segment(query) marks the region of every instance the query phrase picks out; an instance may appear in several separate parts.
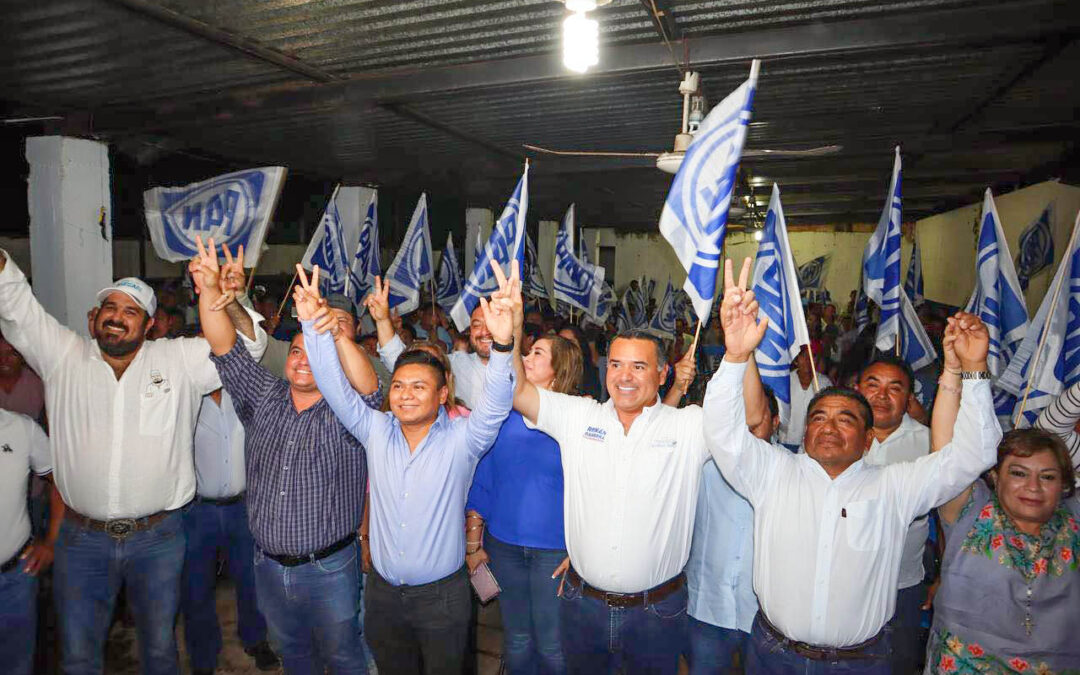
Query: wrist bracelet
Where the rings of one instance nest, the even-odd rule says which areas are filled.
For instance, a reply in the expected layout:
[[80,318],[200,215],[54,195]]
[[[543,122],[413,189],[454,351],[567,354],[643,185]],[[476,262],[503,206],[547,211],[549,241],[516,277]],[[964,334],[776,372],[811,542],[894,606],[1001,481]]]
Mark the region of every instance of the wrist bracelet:
[[959,369],[953,369],[946,367],[944,367],[944,371],[955,375],[961,375],[962,371]]
[[941,378],[938,381],[938,386],[939,390],[941,390],[959,395],[962,394],[962,388],[950,385],[943,382]]
[[960,374],[962,380],[989,380],[993,378],[990,372],[986,370],[980,371],[962,371]]
[[514,346],[514,340],[512,337],[508,344],[503,344],[493,340],[492,343],[491,348],[496,351],[500,352],[505,353],[511,352]]

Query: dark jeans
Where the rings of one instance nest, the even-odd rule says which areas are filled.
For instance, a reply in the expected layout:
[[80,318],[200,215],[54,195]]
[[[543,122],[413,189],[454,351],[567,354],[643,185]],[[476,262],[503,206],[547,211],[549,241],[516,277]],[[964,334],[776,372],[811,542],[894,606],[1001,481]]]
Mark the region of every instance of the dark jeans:
[[242,646],[250,648],[266,639],[266,623],[258,610],[254,574],[254,543],[249,529],[245,502],[241,500],[235,504],[217,505],[196,501],[184,514],[184,527],[186,534],[186,551],[181,600],[181,607],[184,620],[185,641],[193,670],[214,670],[222,645],[222,636],[216,610],[215,586],[219,551],[225,551],[229,574],[235,585],[238,633]]
[[37,578],[23,572],[25,562],[19,561],[14,568],[0,575],[0,665],[0,670],[11,675],[30,675],[33,670],[35,643],[37,628]]
[[441,580],[417,586],[393,586],[375,570],[367,576],[369,584],[365,592],[368,643],[373,651],[379,672],[391,675],[460,675],[466,656],[471,609],[471,590],[465,566]]
[[687,590],[686,585],[659,601],[632,608],[609,607],[603,600],[582,595],[581,587],[573,586],[568,579],[564,586],[559,610],[569,674],[598,675],[617,672],[621,667],[627,675],[642,673],[659,675],[677,672],[679,655],[686,641],[687,619]]
[[144,675],[175,674],[180,672],[174,627],[179,605],[185,538],[180,512],[175,512],[149,529],[137,531],[119,540],[104,532],[87,529],[65,519],[62,523],[54,561],[54,590],[61,647],[61,671],[67,675],[97,675],[103,672],[104,649],[117,595],[123,585],[135,620],[141,667]]
[[258,606],[267,624],[270,640],[288,675],[310,675],[323,672],[322,665],[328,666],[332,673],[366,674],[366,658],[361,640],[358,616],[359,590],[359,550],[355,543],[320,560],[290,567],[281,565],[256,549],[254,566]]
[[733,670],[733,657],[738,652],[744,665],[749,634],[740,630],[724,628],[700,621],[691,616],[688,618],[689,648],[689,675],[725,675]]
[[893,652],[891,661],[894,675],[911,675],[917,671],[924,657],[926,645],[921,625],[922,613],[921,606],[927,596],[927,584],[921,583],[898,591],[895,612],[890,624],[892,631],[891,637]]
[[765,630],[761,623],[760,612],[754,622],[749,643],[746,668],[746,675],[826,675],[834,673],[860,675],[891,675],[889,632],[886,628],[876,642],[865,650],[864,654],[867,658],[853,659],[815,660],[802,656],[785,646]]
[[539,549],[508,544],[489,534],[485,537],[485,548],[490,558],[491,569],[502,590],[498,597],[503,629],[504,657],[511,675],[532,675],[539,672],[560,675],[567,672],[562,643],[559,616],[558,579],[553,579],[551,575],[566,556],[566,551],[561,549]]

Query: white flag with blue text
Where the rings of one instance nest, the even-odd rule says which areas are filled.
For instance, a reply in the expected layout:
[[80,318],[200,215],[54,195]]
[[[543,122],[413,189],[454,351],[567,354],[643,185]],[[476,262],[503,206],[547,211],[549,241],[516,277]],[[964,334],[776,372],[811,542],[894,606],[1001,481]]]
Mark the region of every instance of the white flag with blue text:
[[925,303],[924,290],[924,283],[922,270],[921,251],[918,235],[916,231],[914,238],[912,253],[904,286],[904,291],[911,302],[916,308]]
[[828,300],[828,295],[825,284],[831,260],[831,254],[825,254],[798,266],[797,270],[799,278],[798,283],[802,297],[809,302],[823,302]]
[[338,202],[339,189],[336,188],[325,209],[316,233],[318,242],[304,266],[309,270],[315,265],[319,266],[321,284],[324,293],[344,293],[349,272],[348,254],[344,242],[343,224]]
[[491,265],[493,261],[499,264],[508,277],[511,270],[511,261],[516,259],[520,270],[524,270],[525,228],[528,205],[528,164],[526,163],[522,176],[499,218],[495,223],[489,238],[464,285],[461,295],[451,311],[451,316],[459,331],[464,331],[470,323],[471,313],[479,303],[479,298],[493,291],[491,284],[495,278]]
[[1026,290],[1031,278],[1042,270],[1051,266],[1054,258],[1054,245],[1052,227],[1054,220],[1054,203],[1050,202],[1043,210],[1033,223],[1021,233],[1019,241],[1019,250],[1016,261],[1017,275],[1021,289]]
[[673,248],[688,275],[684,287],[691,298],[695,312],[702,323],[707,323],[716,291],[716,281],[729,210],[751,113],[760,62],[754,60],[748,79],[709,112],[694,136],[671,186],[660,219],[660,231]]
[[791,406],[790,381],[791,364],[803,345],[808,345],[810,340],[801,302],[799,276],[790,247],[778,186],[774,183],[755,263],[752,289],[759,306],[759,316],[767,316],[769,323],[765,336],[755,352],[755,358],[763,383],[771,387],[781,405]]
[[373,191],[366,210],[364,219],[360,226],[358,242],[349,273],[349,280],[346,294],[359,307],[362,303],[364,298],[374,290],[375,277],[381,275],[381,266],[379,246],[377,191]]
[[526,269],[522,272],[525,276],[525,280],[523,284],[523,292],[535,299],[548,299],[548,292],[542,272],[538,263],[538,257],[535,245],[526,231],[525,237],[526,239],[526,253],[525,257]]
[[902,292],[900,300],[900,311],[898,317],[899,338],[901,345],[901,357],[916,371],[930,364],[938,357],[932,342],[925,330],[911,301]]
[[198,253],[195,237],[200,235],[204,242],[211,238],[235,252],[242,244],[245,249],[245,266],[253,267],[257,264],[272,215],[283,186],[287,171],[284,167],[264,167],[221,175],[207,180],[176,188],[158,187],[145,191],[143,196],[146,220],[156,254],[163,259],[171,262],[188,261]]
[[902,182],[900,149],[897,145],[891,179],[885,205],[877,226],[864,251],[862,266],[864,294],[877,305],[880,311],[876,339],[876,345],[879,351],[894,348],[899,329],[901,285],[900,276],[902,206]]
[[446,312],[450,312],[458,299],[463,285],[461,272],[459,270],[457,256],[454,248],[452,235],[448,234],[446,245],[442,253],[438,273],[436,289],[436,303]]
[[[1028,329],[1026,336],[1017,348],[1004,373],[998,378],[997,386],[1018,397],[1017,410],[1023,405],[1023,417],[1017,424],[1018,429],[1030,427],[1040,412],[1060,393],[1080,380],[1080,248],[1075,242],[1062,259],[1051,285]],[[1041,338],[1045,343],[1033,371],[1031,364]],[[1031,391],[1026,403],[1022,400],[1030,379]],[[1080,228],[1079,214],[1073,228]],[[1052,305],[1054,310],[1051,316],[1050,309]]]
[[663,297],[654,314],[650,323],[649,328],[652,332],[663,337],[672,338],[675,336],[677,315],[675,304],[674,290],[669,277],[666,289]]
[[1000,218],[990,188],[985,191],[982,217],[978,237],[976,268],[976,285],[964,311],[980,316],[989,333],[989,350],[987,362],[991,374],[996,377],[1005,371],[1012,356],[1028,331],[1028,315],[1024,295],[1018,279]]
[[420,302],[421,289],[424,283],[432,279],[434,274],[432,245],[430,232],[427,200],[425,193],[420,196],[401,245],[386,274],[386,278],[390,284],[389,295],[389,305],[402,316],[417,309]]
[[565,216],[556,235],[555,248],[555,265],[553,283],[553,289],[556,300],[562,300],[579,309],[590,314],[595,314],[602,294],[605,269],[582,261],[575,254],[569,243],[571,239],[568,233],[573,230],[574,209],[571,205]]

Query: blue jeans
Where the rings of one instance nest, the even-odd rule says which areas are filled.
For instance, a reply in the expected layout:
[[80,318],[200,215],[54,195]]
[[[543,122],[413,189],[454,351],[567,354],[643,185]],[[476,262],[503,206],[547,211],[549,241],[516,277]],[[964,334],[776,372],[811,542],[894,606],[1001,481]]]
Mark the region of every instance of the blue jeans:
[[633,608],[609,607],[603,600],[583,595],[580,587],[572,585],[568,579],[564,586],[560,606],[560,614],[564,647],[569,672],[593,675],[618,672],[620,668],[628,675],[647,672],[651,675],[676,674],[678,666],[678,659],[686,640],[687,616],[687,590],[685,586],[656,602]]
[[337,552],[317,561],[291,567],[283,566],[256,549],[254,563],[258,605],[266,621],[272,645],[281,659],[285,672],[291,675],[310,675],[321,670],[322,665],[328,666],[332,673],[366,674],[366,656],[361,640],[358,617],[359,605],[359,571],[358,548],[354,543]]
[[14,568],[0,575],[0,663],[4,672],[13,675],[31,675],[33,668],[37,621],[37,578],[23,572],[24,562],[20,560]]
[[142,672],[147,675],[176,674],[180,672],[174,627],[179,604],[185,542],[181,513],[175,512],[149,529],[137,531],[123,538],[116,538],[104,532],[91,530],[64,519],[55,551],[53,579],[61,645],[61,670],[66,675],[97,675],[103,672],[104,648],[118,591],[124,585],[135,620]]
[[186,643],[192,669],[209,670],[216,668],[218,655],[222,648],[222,636],[217,614],[215,593],[218,551],[225,551],[229,574],[235,586],[239,638],[244,648],[250,648],[266,639],[266,624],[258,610],[254,577],[254,543],[249,529],[245,502],[241,500],[235,504],[217,505],[196,501],[185,513],[183,518],[187,541],[181,601]]
[[724,628],[700,621],[691,616],[688,620],[689,646],[689,675],[723,675],[733,670],[733,656],[738,652],[744,664],[749,634],[740,630]]
[[558,579],[553,579],[551,575],[566,556],[566,551],[561,549],[539,549],[508,544],[489,534],[485,537],[485,549],[489,556],[492,571],[501,588],[499,604],[503,627],[504,655],[509,671],[515,675],[531,675],[539,672],[561,675],[567,672],[565,656],[563,652],[559,616]]
[[876,642],[863,652],[867,658],[855,659],[815,660],[804,657],[784,645],[765,630],[761,623],[760,612],[754,622],[750,638],[745,671],[747,675],[829,675],[834,673],[848,675],[892,675],[888,629],[884,630]]

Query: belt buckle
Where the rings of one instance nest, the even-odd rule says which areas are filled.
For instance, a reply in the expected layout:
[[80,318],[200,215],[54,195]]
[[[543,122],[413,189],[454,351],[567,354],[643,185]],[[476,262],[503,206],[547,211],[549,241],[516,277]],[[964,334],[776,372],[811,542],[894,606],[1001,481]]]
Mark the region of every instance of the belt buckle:
[[626,594],[622,593],[608,592],[604,592],[604,600],[607,605],[617,607],[622,605],[625,601]]
[[135,531],[137,523],[135,519],[126,518],[124,519],[116,519],[105,522],[105,532],[115,539],[123,539]]

